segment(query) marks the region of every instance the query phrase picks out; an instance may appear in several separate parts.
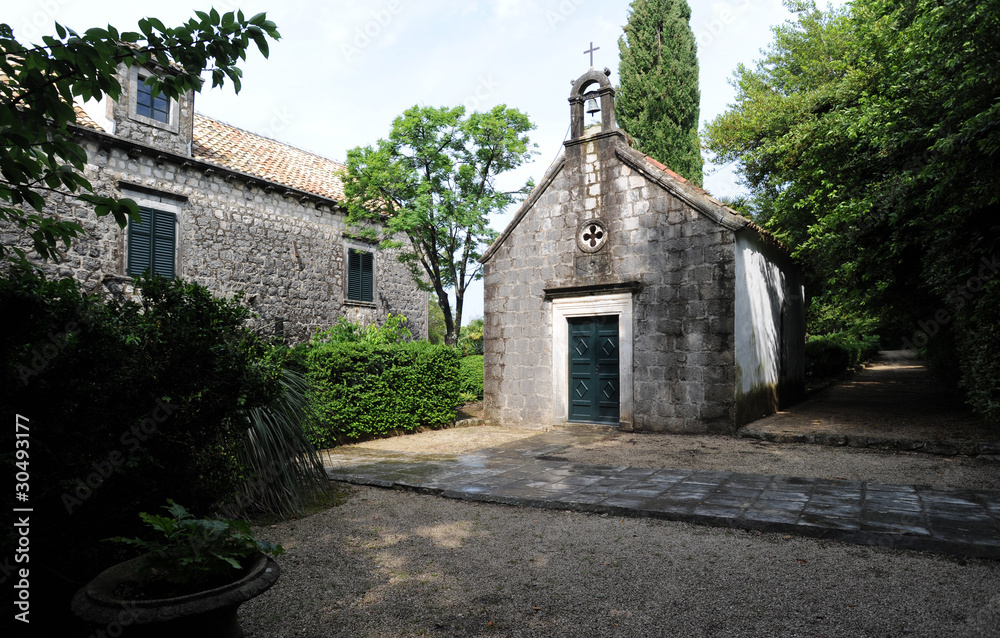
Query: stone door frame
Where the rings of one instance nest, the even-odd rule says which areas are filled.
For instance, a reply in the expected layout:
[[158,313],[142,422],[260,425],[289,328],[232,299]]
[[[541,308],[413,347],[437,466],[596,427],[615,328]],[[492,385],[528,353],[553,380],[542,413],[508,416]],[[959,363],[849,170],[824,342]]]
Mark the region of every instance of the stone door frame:
[[606,316],[617,315],[619,323],[619,361],[620,409],[619,426],[624,430],[631,430],[633,421],[633,295],[628,293],[552,299],[552,369],[553,423],[558,424],[568,424],[569,371],[568,356],[568,317]]

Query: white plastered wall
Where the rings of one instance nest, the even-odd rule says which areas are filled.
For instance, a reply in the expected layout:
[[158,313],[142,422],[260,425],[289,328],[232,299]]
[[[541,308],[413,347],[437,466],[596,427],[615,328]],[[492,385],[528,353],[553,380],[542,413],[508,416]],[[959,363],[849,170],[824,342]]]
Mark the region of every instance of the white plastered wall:
[[781,314],[786,288],[785,276],[778,264],[768,259],[755,237],[745,232],[736,233],[735,252],[736,293],[735,298],[735,354],[737,369],[737,399],[766,388],[777,388],[781,371]]

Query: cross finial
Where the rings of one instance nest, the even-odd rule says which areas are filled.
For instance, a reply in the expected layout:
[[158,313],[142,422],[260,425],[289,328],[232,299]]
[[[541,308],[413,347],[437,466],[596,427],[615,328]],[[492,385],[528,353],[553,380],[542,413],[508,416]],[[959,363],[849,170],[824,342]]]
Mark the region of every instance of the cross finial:
[[600,47],[594,47],[592,40],[590,43],[590,48],[583,53],[590,55],[590,66],[593,67],[593,54],[595,51],[600,49]]

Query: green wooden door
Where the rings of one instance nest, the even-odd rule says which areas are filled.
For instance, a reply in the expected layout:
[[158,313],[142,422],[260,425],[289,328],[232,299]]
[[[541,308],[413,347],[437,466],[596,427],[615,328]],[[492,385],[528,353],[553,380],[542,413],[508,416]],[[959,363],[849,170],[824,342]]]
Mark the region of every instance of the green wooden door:
[[574,422],[618,423],[620,406],[619,393],[619,335],[618,316],[569,318],[569,421]]

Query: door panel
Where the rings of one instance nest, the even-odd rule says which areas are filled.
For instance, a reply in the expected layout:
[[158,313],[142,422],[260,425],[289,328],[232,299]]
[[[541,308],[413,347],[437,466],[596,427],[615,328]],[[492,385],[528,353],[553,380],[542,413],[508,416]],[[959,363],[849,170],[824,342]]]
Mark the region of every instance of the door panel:
[[619,329],[617,316],[568,318],[569,340],[569,420],[575,422],[618,423],[620,414],[619,381]]

